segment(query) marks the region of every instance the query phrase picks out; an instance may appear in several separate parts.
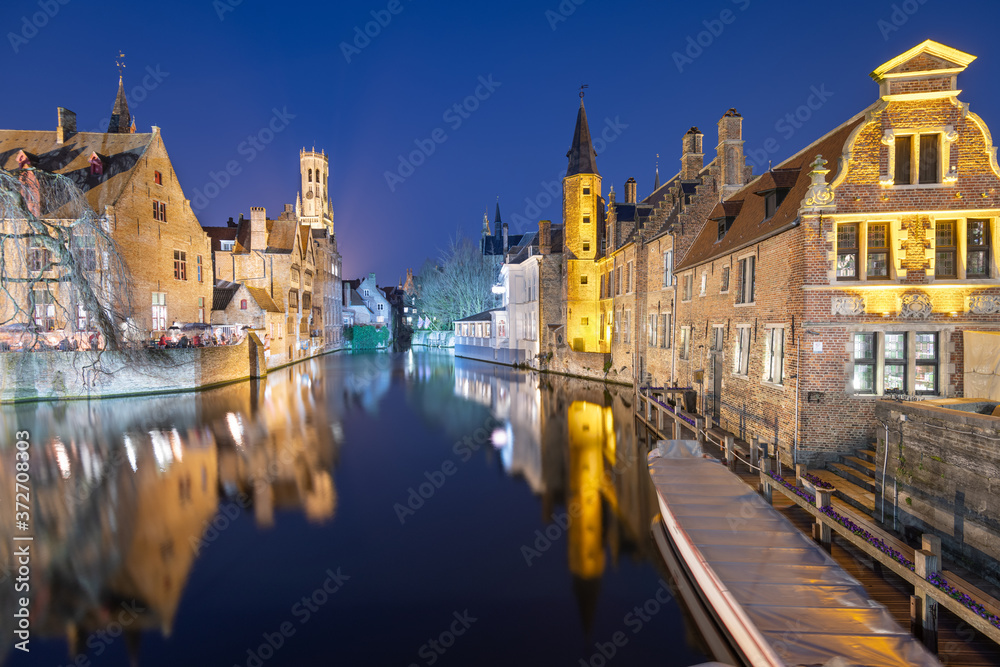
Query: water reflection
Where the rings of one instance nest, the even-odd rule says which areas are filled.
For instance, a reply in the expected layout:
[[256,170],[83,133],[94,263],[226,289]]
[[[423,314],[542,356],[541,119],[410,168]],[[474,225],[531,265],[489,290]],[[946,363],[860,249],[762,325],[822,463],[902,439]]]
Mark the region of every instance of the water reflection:
[[[244,589],[257,582],[224,575],[235,545],[251,547],[239,556],[247,570],[271,570],[266,541],[280,531],[282,550],[306,561],[323,552],[352,567],[360,597],[310,643],[305,629],[295,637],[305,663],[286,653],[269,664],[323,664],[334,632],[348,653],[356,643],[364,664],[412,661],[379,634],[379,654],[369,648],[386,614],[397,613],[396,631],[424,636],[423,615],[408,616],[406,611],[450,590],[446,605],[477,605],[484,615],[502,598],[490,585],[509,591],[533,588],[545,572],[544,605],[577,607],[580,622],[551,624],[532,616],[538,598],[497,612],[504,633],[550,646],[531,657],[548,663],[623,628],[617,611],[623,600],[641,603],[658,587],[658,555],[647,530],[658,508],[645,465],[646,443],[635,433],[631,389],[455,359],[442,352],[332,356],[273,373],[266,381],[233,385],[199,394],[89,403],[37,404],[0,409],[0,430],[31,432],[33,501],[32,641],[48,638],[68,641],[70,657],[84,651],[97,656],[104,636],[125,611],[134,616],[118,628],[133,663],[152,634],[164,655],[143,655],[146,662],[196,655],[184,628],[216,621],[199,607],[210,597],[213,609],[235,614]],[[456,458],[450,444],[472,438],[481,444],[470,459],[413,522],[401,529],[391,508],[414,480]],[[0,561],[6,569],[0,592],[0,663],[11,656],[13,589],[10,578],[13,513],[0,510]],[[266,630],[288,619],[285,595],[316,586],[308,573],[254,596],[259,605],[245,619],[277,609]],[[489,576],[470,570],[449,583],[437,578],[449,555],[466,552]],[[0,508],[12,506],[14,449],[0,448]],[[256,624],[243,629],[217,628],[212,644],[241,646],[260,637]],[[534,530],[553,536],[542,566],[530,570],[517,546],[535,547]],[[196,564],[219,581],[209,596],[199,597],[185,587]],[[632,642],[629,649],[659,655],[658,638],[652,632]],[[463,664],[488,664],[501,658],[496,642],[483,641],[481,658]],[[454,531],[454,518],[468,507],[478,523],[464,532]],[[303,517],[318,530],[280,530]],[[235,523],[255,526],[233,541]],[[351,464],[341,464],[341,450],[351,453]],[[158,640],[178,629],[173,643]]]
[[[241,383],[201,394],[147,399],[35,404],[0,410],[0,427],[6,434],[26,429],[30,434],[32,510],[31,610],[32,638],[65,636],[71,655],[96,650],[122,633],[134,659],[142,631],[154,628],[169,637],[190,570],[201,549],[243,511],[250,511],[259,527],[273,526],[276,510],[297,508],[314,522],[328,521],[335,515],[336,495],[331,474],[338,453],[337,429],[328,416],[324,385],[313,381],[317,366],[302,366],[283,383]],[[10,545],[14,534],[13,511],[0,514],[2,561],[0,640],[9,642],[14,633],[10,621],[14,604]],[[0,451],[0,497],[5,508],[14,506],[14,447]],[[0,661],[8,652],[10,643],[0,647]]]

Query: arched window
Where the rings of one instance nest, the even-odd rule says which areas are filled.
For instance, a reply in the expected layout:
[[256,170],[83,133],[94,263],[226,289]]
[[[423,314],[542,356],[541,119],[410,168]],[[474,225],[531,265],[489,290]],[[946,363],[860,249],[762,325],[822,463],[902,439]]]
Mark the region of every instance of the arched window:
[[312,177],[312,169],[309,169],[308,172],[308,182],[312,182],[313,178]]

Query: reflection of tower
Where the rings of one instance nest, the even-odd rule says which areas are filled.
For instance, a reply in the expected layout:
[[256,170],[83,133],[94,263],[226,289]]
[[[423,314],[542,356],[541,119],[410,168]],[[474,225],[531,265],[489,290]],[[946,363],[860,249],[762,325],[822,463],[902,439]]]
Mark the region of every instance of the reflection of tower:
[[569,555],[569,568],[574,577],[574,590],[577,596],[585,632],[589,633],[596,607],[600,578],[605,566],[605,559],[602,536],[602,512],[601,489],[604,472],[603,446],[604,424],[604,411],[600,405],[575,400],[569,407],[567,415],[569,451],[567,507],[571,517],[568,533]]

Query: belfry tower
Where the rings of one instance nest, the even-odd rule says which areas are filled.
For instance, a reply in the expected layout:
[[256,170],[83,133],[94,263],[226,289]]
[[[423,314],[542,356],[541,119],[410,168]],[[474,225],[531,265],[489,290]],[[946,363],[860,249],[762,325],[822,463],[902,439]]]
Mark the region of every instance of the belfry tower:
[[334,231],[333,213],[329,198],[328,185],[329,173],[329,160],[324,151],[307,151],[303,148],[300,152],[300,164],[301,188],[297,201],[297,213],[300,220],[303,224],[308,224],[313,228],[326,228],[332,236]]

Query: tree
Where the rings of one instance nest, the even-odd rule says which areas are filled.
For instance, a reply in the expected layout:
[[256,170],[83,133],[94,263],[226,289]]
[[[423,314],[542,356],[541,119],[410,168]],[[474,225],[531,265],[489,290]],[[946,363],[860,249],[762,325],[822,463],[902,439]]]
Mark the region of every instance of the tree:
[[499,276],[499,266],[493,258],[483,256],[474,242],[458,235],[449,240],[449,245],[437,262],[427,261],[421,271],[420,301],[422,314],[430,319],[432,329],[446,330],[451,328],[455,320],[496,307],[500,301],[492,290]]
[[[0,328],[21,330],[27,335],[26,346],[34,348],[46,331],[62,330],[68,334],[85,331],[97,331],[103,339],[103,349],[130,354],[139,353],[128,344],[134,337],[134,328],[129,318],[132,313],[132,282],[131,271],[111,234],[109,220],[95,213],[78,187],[66,176],[29,168],[10,171],[0,169]],[[100,354],[92,366],[99,366]]]

